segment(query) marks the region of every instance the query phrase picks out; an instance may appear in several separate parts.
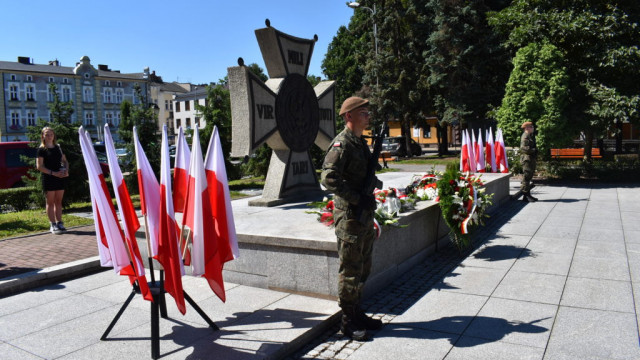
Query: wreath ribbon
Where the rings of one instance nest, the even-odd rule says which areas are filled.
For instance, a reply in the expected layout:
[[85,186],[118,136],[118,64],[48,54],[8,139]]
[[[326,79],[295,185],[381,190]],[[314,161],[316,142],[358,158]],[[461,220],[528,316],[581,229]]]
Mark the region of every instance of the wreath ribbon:
[[462,235],[463,234],[467,234],[468,232],[468,224],[470,221],[474,213],[475,213],[477,201],[477,193],[473,185],[469,184],[470,191],[470,195],[474,196],[473,197],[472,201],[467,205],[468,216],[461,222],[461,227],[460,227]]

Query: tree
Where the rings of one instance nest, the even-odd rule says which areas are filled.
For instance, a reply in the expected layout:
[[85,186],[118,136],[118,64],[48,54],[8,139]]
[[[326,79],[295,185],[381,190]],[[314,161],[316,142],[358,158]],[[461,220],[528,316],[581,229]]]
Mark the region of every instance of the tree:
[[570,143],[571,139],[566,111],[569,98],[568,93],[569,79],[562,54],[554,45],[533,43],[519,49],[513,61],[514,67],[506,87],[506,93],[496,115],[498,125],[503,131],[506,143],[517,147],[522,133],[521,124],[526,121],[530,121],[534,123],[537,133],[537,146],[540,154],[544,156],[549,155],[549,149],[556,147],[563,147]]
[[[161,155],[160,146],[160,135],[158,131],[157,118],[154,107],[158,105],[148,103],[140,87],[136,84],[134,88],[137,99],[137,104],[133,104],[126,100],[121,103],[121,122],[118,128],[118,133],[121,139],[127,144],[126,147],[131,157],[129,164],[130,168],[124,170],[132,170],[136,168],[135,157],[135,150],[133,142],[133,127],[135,126],[137,130],[137,134],[149,162],[156,176],[159,177]],[[129,175],[125,175],[125,180],[129,189],[134,192],[138,189],[137,176],[137,171],[129,171]]]
[[428,37],[429,50],[425,60],[429,69],[429,84],[433,99],[436,114],[439,119],[441,130],[445,131],[441,136],[446,142],[446,126],[459,123],[463,127],[482,127],[486,126],[488,112],[495,106],[499,105],[508,75],[508,53],[500,48],[501,40],[488,25],[486,15],[489,10],[504,7],[503,1],[428,0],[426,7],[433,15],[433,30]]
[[[61,101],[55,83],[49,83],[49,91],[54,94],[54,99],[48,106],[52,117],[50,123],[44,120],[39,118],[36,125],[27,127],[27,136],[29,140],[33,142],[36,147],[40,145],[41,141],[41,130],[46,126],[51,127],[55,133],[59,144],[69,163],[69,169],[70,175],[67,179],[65,194],[63,198],[63,205],[65,206],[72,202],[79,201],[86,201],[89,197],[89,189],[85,167],[79,143],[79,138],[78,134],[79,124],[71,122],[74,110],[72,101]],[[45,200],[41,184],[39,171],[35,169],[30,169],[29,174],[34,180],[26,178],[26,184],[37,189],[29,196],[35,203],[44,206]]]
[[507,36],[506,45],[513,51],[535,42],[541,43],[547,42],[555,46],[564,54],[569,78],[569,99],[568,108],[570,127],[570,135],[575,136],[582,131],[586,134],[585,149],[586,161],[590,159],[593,138],[603,136],[607,130],[615,130],[615,126],[612,122],[612,113],[603,109],[618,108],[616,117],[620,120],[620,116],[636,124],[640,122],[638,113],[630,105],[638,101],[640,94],[640,74],[637,70],[640,63],[640,50],[636,41],[640,36],[640,3],[633,0],[606,1],[602,0],[514,0],[509,7],[491,15],[490,24]]

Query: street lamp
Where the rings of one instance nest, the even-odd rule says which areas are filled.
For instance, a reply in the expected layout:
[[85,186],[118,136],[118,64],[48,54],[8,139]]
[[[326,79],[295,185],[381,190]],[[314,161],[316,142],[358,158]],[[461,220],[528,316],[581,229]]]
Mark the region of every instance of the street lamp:
[[[375,19],[376,11],[377,13],[375,4],[373,4],[373,9],[366,6],[362,6],[359,2],[350,2],[346,4],[348,5],[347,6],[353,9],[360,8],[366,9],[370,11],[373,23],[373,32],[375,48],[376,61],[377,63],[378,51],[378,44],[377,29],[377,25]],[[377,72],[377,67],[376,69],[376,87],[378,88],[379,84]]]

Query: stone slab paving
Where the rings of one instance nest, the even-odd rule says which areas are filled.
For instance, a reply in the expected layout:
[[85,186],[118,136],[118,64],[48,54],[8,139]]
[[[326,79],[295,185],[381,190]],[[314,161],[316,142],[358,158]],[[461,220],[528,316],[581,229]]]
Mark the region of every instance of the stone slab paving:
[[[485,228],[479,230],[474,237],[474,249],[462,254],[452,249],[444,249],[407,273],[390,287],[365,302],[368,312],[386,324],[367,342],[351,341],[341,335],[337,325],[290,358],[347,359],[640,359],[638,323],[640,300],[640,225],[640,185],[575,185],[539,185],[533,192],[541,201],[535,203],[511,202],[502,207]],[[511,192],[515,193],[518,184],[511,182]]]

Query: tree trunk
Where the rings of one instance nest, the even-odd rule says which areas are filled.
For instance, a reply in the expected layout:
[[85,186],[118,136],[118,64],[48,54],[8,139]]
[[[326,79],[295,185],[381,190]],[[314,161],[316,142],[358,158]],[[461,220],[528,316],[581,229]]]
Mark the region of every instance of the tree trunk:
[[443,156],[442,149],[442,148],[441,127],[439,121],[436,121],[436,128],[437,144],[438,156]]
[[446,125],[443,127],[441,127],[442,135],[441,134],[442,140],[442,153],[443,155],[447,155],[449,153],[448,150],[449,145],[448,140],[448,124],[444,124]]
[[591,162],[592,155],[591,150],[592,148],[594,135],[592,130],[587,130],[585,134],[584,152],[583,161],[586,162]]
[[619,120],[616,123],[617,130],[616,137],[616,143],[615,147],[616,147],[615,153],[620,155],[623,151],[622,146],[623,135],[622,134],[622,122],[623,121]]

